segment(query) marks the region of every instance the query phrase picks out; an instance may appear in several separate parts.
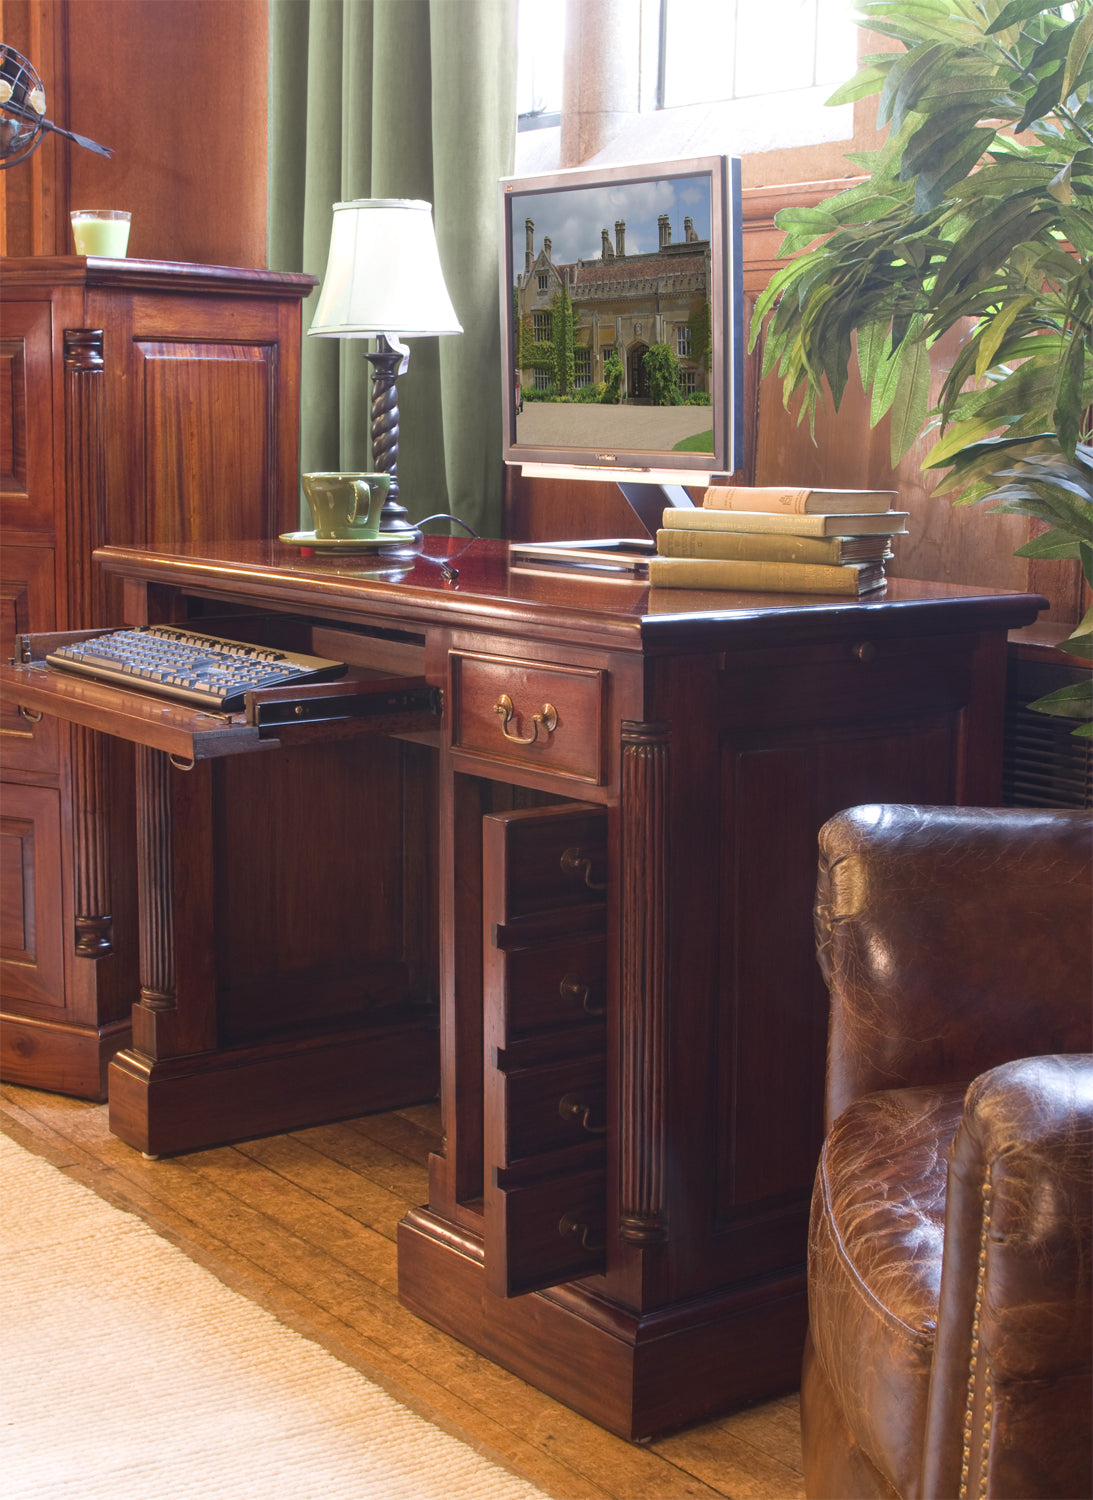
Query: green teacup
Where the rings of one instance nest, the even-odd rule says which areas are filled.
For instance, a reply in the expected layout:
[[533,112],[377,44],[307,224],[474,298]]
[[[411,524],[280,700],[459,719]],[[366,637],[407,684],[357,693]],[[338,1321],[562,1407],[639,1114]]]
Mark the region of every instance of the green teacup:
[[383,508],[390,482],[388,473],[352,473],[325,472],[302,475],[302,486],[311,511],[316,539],[375,539],[379,536]]

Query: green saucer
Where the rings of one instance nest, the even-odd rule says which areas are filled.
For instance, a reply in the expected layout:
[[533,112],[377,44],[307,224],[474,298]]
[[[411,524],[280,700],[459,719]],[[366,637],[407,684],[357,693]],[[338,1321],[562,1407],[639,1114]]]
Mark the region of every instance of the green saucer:
[[365,537],[348,536],[340,537],[318,537],[314,531],[298,531],[280,534],[279,539],[285,543],[311,548],[317,551],[348,552],[379,552],[402,546],[398,538],[393,536]]

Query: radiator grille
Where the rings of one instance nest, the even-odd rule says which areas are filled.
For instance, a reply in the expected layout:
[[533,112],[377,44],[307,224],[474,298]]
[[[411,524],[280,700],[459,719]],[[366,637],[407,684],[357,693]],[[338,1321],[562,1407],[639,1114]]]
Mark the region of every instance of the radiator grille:
[[1082,667],[1030,662],[1011,658],[1008,675],[1004,749],[1004,804],[1014,806],[1081,808],[1093,807],[1093,742],[1073,736],[1075,722],[1028,709],[1029,701],[1065,685],[1079,681],[1084,675]]

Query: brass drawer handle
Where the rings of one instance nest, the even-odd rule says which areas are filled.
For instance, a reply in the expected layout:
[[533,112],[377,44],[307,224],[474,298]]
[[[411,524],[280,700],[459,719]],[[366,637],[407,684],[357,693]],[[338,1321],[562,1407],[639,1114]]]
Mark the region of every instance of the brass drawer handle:
[[583,1130],[592,1135],[606,1134],[607,1125],[593,1125],[590,1121],[592,1106],[584,1102],[578,1094],[570,1092],[563,1096],[558,1102],[558,1115],[565,1121],[577,1121]]
[[564,1001],[576,1001],[589,1016],[596,1017],[605,1015],[606,1005],[591,1003],[591,988],[574,973],[564,975],[559,985],[559,995]]
[[532,716],[533,731],[529,736],[523,736],[510,732],[508,725],[514,714],[514,706],[509,695],[502,693],[492,710],[502,718],[501,731],[505,738],[514,743],[525,745],[536,741],[540,726],[548,733],[552,733],[557,726],[558,716],[556,708],[548,702],[543,705],[542,710]]
[[577,1241],[582,1249],[591,1252],[598,1252],[603,1250],[605,1246],[603,1241],[594,1241],[591,1228],[576,1217],[574,1213],[566,1212],[558,1222],[558,1233],[564,1239]]
[[24,706],[20,706],[18,710],[19,715],[25,720],[31,723],[40,723],[45,715],[42,711],[35,712]]
[[559,861],[562,869],[566,874],[581,876],[585,885],[590,889],[599,891],[607,889],[607,881],[599,882],[592,879],[592,859],[583,854],[579,847],[574,846],[564,850]]

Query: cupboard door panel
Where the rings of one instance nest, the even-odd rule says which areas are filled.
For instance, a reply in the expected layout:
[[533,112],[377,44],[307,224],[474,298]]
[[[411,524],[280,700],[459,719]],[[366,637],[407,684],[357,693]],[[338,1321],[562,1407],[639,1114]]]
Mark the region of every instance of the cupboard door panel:
[[2,527],[51,534],[54,527],[54,501],[52,455],[52,382],[51,363],[52,307],[48,301],[4,302],[0,327],[0,523]]
[[[0,662],[15,658],[15,638],[23,634],[55,629],[54,555],[51,549],[5,545],[3,549],[3,575],[0,581]],[[10,700],[6,698],[0,704],[0,758],[7,769],[51,773],[58,769],[58,722],[50,714],[36,719],[25,717]]]
[[271,489],[276,447],[276,347],[266,344],[140,341],[136,346],[137,368],[143,399],[143,485],[146,537],[150,544],[270,536],[274,528]]
[[0,956],[5,1000],[20,1002],[25,1013],[47,1015],[65,1010],[63,952],[57,937],[62,928],[61,904],[60,797],[56,790],[8,783],[3,788],[3,811],[0,815]]

